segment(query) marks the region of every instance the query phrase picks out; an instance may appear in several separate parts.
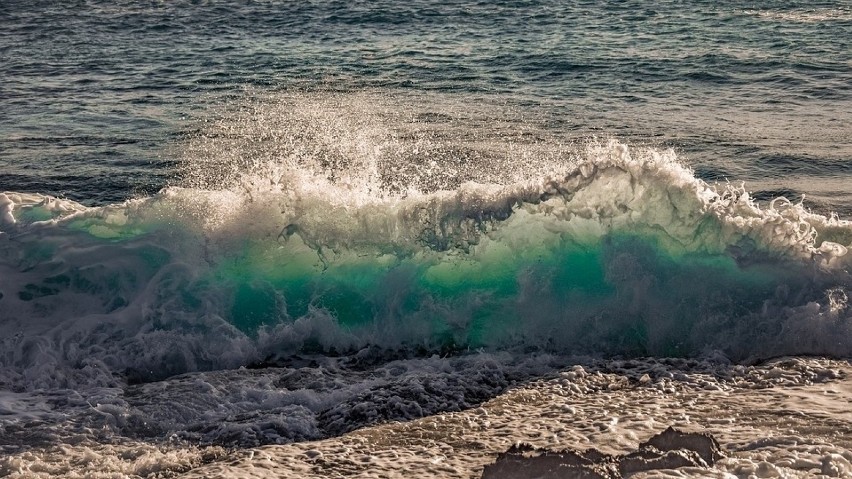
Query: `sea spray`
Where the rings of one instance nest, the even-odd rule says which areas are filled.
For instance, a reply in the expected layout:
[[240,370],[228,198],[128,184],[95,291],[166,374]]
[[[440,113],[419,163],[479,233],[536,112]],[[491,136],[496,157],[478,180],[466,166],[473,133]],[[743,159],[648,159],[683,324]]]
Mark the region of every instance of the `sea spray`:
[[303,172],[251,183],[255,187],[217,190],[171,187],[154,196],[98,208],[87,208],[66,200],[7,192],[4,197],[7,212],[0,239],[0,291],[6,331],[2,358],[5,382],[32,388],[91,381],[111,382],[115,373],[151,380],[188,371],[226,368],[308,352],[345,355],[368,347],[426,352],[527,347],[563,353],[641,356],[695,356],[715,349],[738,360],[784,354],[851,354],[852,346],[848,305],[850,224],[814,214],[783,200],[761,209],[742,188],[711,186],[693,177],[671,152],[629,148],[615,141],[589,144],[579,160],[565,163],[563,175],[508,185],[466,183],[453,190],[368,197],[351,184],[342,185]]

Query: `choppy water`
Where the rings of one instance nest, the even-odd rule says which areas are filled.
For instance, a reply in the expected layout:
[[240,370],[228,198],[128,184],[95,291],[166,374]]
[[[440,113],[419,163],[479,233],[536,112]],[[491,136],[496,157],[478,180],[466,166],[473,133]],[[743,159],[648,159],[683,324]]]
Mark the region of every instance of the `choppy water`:
[[782,354],[852,355],[852,252],[852,109],[852,5],[661,2],[580,3],[546,2],[465,3],[427,2],[79,2],[72,4],[4,2],[0,12],[0,281],[0,408],[8,451],[72,440],[77,433],[97,442],[123,437],[237,445],[316,439],[388,419],[404,419],[475,405],[522,379],[571,363],[570,355],[711,357],[718,360],[755,361]]
[[[425,121],[448,114],[458,120],[442,133],[456,140],[492,133],[494,118],[534,138],[553,135],[572,138],[599,135],[677,147],[702,179],[747,181],[751,190],[768,198],[778,193],[797,198],[804,193],[820,211],[852,212],[852,199],[846,186],[850,173],[852,7],[844,3],[782,2],[763,7],[753,2],[533,2],[142,2],[7,2],[0,9],[4,32],[0,41],[0,108],[0,189],[54,194],[90,204],[102,204],[156,191],[172,179],[183,138],[194,135],[199,121],[210,119],[209,105],[234,104],[247,86],[253,91],[372,91],[399,100],[401,110]],[[480,103],[512,107],[508,111],[473,119],[463,111]]]

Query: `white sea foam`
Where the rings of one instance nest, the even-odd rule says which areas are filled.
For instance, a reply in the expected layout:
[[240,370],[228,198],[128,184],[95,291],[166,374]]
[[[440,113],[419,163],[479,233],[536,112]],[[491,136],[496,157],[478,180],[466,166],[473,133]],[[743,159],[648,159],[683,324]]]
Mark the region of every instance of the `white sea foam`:
[[[580,158],[570,158],[562,174],[541,181],[502,185],[467,183],[452,191],[382,196],[292,171],[265,182],[249,171],[240,188],[215,191],[173,187],[151,197],[96,209],[41,195],[6,193],[0,250],[0,289],[4,313],[3,381],[12,387],[32,389],[115,383],[118,372],[151,379],[188,371],[227,368],[293,352],[316,340],[323,349],[356,350],[372,344],[393,349],[406,345],[437,347],[435,336],[452,332],[454,343],[465,345],[476,311],[490,304],[509,320],[495,323],[473,346],[540,345],[545,338],[558,349],[581,352],[632,353],[663,348],[675,330],[689,342],[685,354],[700,353],[702,342],[740,358],[790,353],[849,354],[852,349],[848,303],[842,299],[850,287],[852,228],[848,221],[816,215],[783,199],[760,208],[742,188],[710,186],[692,176],[673,153],[609,143],[590,145]],[[310,300],[341,283],[364,281],[364,272],[377,276],[379,284],[357,292],[373,311],[372,326],[341,326],[339,313],[315,303],[295,317],[289,308],[296,299],[275,286],[288,278],[319,278]],[[601,274],[617,295],[611,300],[584,293],[566,304],[552,275],[560,255],[602,249],[602,274],[574,268],[578,277]],[[245,327],[233,318],[234,284],[243,281],[256,301],[266,301],[276,320]],[[647,329],[643,347],[632,350],[606,344],[608,334],[620,338],[638,316]],[[666,261],[684,264],[681,276],[712,285],[707,293],[666,277]],[[762,276],[774,291],[726,291],[725,280],[748,286]],[[731,301],[760,301],[763,305],[738,316]],[[464,295],[449,301],[428,289],[452,286]],[[488,278],[516,283],[511,293],[495,293]],[[701,258],[731,264],[718,270],[704,268]],[[621,235],[640,239],[608,246],[606,238]],[[683,300],[707,303],[698,309],[683,310]],[[756,333],[750,323],[775,324]],[[414,296],[421,304],[401,310]],[[509,323],[519,310],[523,323]]]
[[[527,362],[527,370],[544,376],[520,383],[505,393],[468,410],[447,412],[402,423],[404,408],[397,408],[399,416],[384,416],[388,422],[323,440],[228,451],[218,447],[202,448],[177,442],[163,443],[134,440],[66,442],[62,445],[46,444],[8,453],[0,461],[0,473],[13,477],[132,477],[183,473],[183,477],[406,477],[415,469],[420,477],[461,478],[480,477],[483,466],[494,461],[497,454],[520,442],[551,450],[596,448],[607,454],[625,453],[670,425],[688,431],[711,433],[720,443],[724,457],[711,468],[656,469],[633,477],[848,477],[850,473],[852,421],[848,407],[851,370],[847,362],[802,358],[782,358],[760,366],[734,365],[726,362],[667,359],[605,361],[569,360],[560,367],[557,359],[502,356],[464,361],[469,365],[483,360],[481,373],[509,372],[512,361]],[[213,407],[197,408],[197,400],[211,388],[238,390],[240,385],[247,386],[244,399],[265,407],[255,388],[259,378],[276,376],[311,388],[326,380],[331,386],[341,379],[314,367],[300,378],[283,371],[234,371],[217,379],[209,374],[176,378],[150,388],[151,400],[141,402],[175,414],[183,403],[192,414],[217,413]],[[455,368],[452,360],[431,359],[389,364],[386,373],[394,376],[394,370],[421,371],[421,381],[396,383],[409,388],[390,391],[384,400],[359,394],[340,404],[361,417],[380,417],[428,383],[422,381],[442,371],[477,382],[475,369]],[[258,431],[275,424],[265,418],[236,415],[220,426],[220,430],[253,421]],[[287,394],[286,385],[266,384],[267,394]],[[385,391],[387,377],[375,376],[375,392]],[[298,421],[300,416],[287,410],[280,420]],[[156,388],[169,395],[157,400]],[[158,418],[166,425],[174,418]]]

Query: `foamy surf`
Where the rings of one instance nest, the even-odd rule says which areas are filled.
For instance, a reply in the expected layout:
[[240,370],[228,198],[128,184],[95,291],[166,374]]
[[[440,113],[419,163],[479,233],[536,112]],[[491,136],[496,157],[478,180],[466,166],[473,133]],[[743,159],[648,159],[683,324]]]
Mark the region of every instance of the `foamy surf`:
[[150,197],[95,209],[40,195],[4,193],[0,289],[6,322],[4,381],[17,388],[62,387],[114,381],[118,373],[146,380],[192,371],[231,368],[307,352],[350,354],[364,348],[429,352],[532,347],[558,353],[619,355],[694,356],[717,350],[738,361],[790,354],[852,354],[848,301],[852,226],[846,221],[814,214],[782,198],[760,208],[742,188],[709,185],[693,177],[672,153],[611,143],[590,145],[581,156],[565,163],[563,174],[538,181],[504,185],[467,183],[452,191],[371,197],[364,191],[291,171],[235,189],[215,191],[173,187]]
[[[848,362],[809,358],[784,358],[759,366],[744,366],[709,360],[652,359],[604,361],[574,360],[546,373],[558,360],[538,358],[538,378],[520,383],[504,394],[467,410],[441,413],[415,420],[392,421],[323,440],[237,449],[198,445],[175,440],[156,442],[126,438],[71,438],[55,446],[49,440],[23,451],[10,451],[0,461],[0,472],[8,477],[182,477],[186,478],[315,477],[410,477],[412,471],[426,478],[476,478],[505,451],[521,442],[551,451],[597,449],[602,454],[625,454],[669,426],[710,435],[719,443],[720,457],[712,466],[668,467],[662,463],[626,477],[737,478],[808,478],[851,477],[852,449],[848,400],[851,395]],[[353,405],[351,419],[369,414],[379,415],[394,401],[371,401],[368,395]],[[171,389],[197,391],[212,378],[202,375],[169,382]],[[274,416],[276,421],[297,420],[290,410]],[[274,421],[257,421],[257,429],[274,430]],[[38,435],[23,428],[8,428],[16,436]],[[235,417],[217,426],[223,428],[240,426]],[[397,397],[396,405],[402,412],[407,396]],[[490,371],[501,371],[499,361],[489,363]],[[257,394],[250,386],[245,394]],[[280,371],[282,378],[293,374]]]

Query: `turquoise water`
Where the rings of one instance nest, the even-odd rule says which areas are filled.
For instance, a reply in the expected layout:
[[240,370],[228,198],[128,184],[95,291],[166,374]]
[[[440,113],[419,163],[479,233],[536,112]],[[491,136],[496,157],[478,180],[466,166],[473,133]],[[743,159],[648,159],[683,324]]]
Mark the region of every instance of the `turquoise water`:
[[[752,361],[782,354],[849,354],[850,348],[848,310],[850,222],[823,216],[782,200],[761,208],[742,188],[709,186],[678,162],[674,154],[610,143],[590,145],[581,158],[559,159],[562,177],[505,185],[469,183],[454,191],[374,194],[370,172],[345,186],[316,173],[302,157],[271,178],[263,167],[234,180],[231,187],[219,190],[171,187],[151,197],[99,208],[37,195],[4,193],[3,296],[9,327],[24,332],[9,347],[26,348],[27,338],[64,343],[72,333],[73,357],[109,357],[110,368],[144,370],[151,379],[186,371],[280,361],[301,354],[351,355],[368,348],[417,354],[509,350],[608,356],[696,356],[719,352],[731,359]],[[63,363],[65,352],[46,349],[46,357],[9,356],[12,369],[32,367],[31,360]],[[141,357],[123,355],[128,348],[145,350]],[[185,357],[174,362],[175,350]]]

